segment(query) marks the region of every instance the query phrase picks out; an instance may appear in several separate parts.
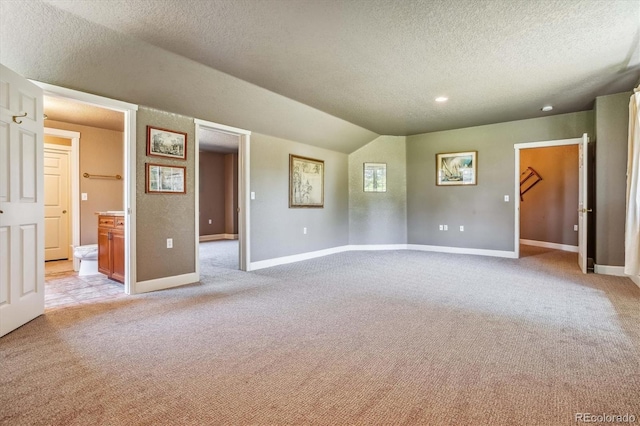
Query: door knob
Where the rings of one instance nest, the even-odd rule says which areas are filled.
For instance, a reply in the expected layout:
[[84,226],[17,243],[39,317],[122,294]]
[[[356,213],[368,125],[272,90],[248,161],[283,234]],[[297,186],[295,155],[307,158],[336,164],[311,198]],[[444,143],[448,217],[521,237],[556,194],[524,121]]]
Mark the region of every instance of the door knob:
[[62,213],[65,214],[67,213],[67,210],[63,210]]

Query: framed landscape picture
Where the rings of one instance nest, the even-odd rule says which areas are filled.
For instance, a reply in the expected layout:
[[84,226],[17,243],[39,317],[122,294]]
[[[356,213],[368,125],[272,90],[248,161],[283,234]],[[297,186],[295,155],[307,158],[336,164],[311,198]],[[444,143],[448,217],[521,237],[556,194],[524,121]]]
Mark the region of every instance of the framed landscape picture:
[[150,156],[167,157],[177,159],[186,159],[187,139],[187,134],[182,132],[178,132],[166,129],[158,128],[151,126],[147,126],[147,155]]
[[386,192],[386,185],[387,167],[386,163],[364,163],[363,182],[364,192]]
[[146,163],[146,193],[177,193],[186,194],[186,167],[180,166],[169,166],[157,164]]
[[294,155],[290,153],[290,161],[289,208],[305,207],[320,208],[324,207],[324,161]]
[[436,184],[440,186],[473,185],[477,185],[477,151],[471,151],[467,152],[447,153],[436,154]]

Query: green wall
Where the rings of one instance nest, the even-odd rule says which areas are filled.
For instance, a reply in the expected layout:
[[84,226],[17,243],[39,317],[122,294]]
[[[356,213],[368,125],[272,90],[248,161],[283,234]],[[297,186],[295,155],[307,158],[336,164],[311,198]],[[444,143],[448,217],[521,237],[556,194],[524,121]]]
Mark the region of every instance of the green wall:
[[[370,143],[349,155],[349,244],[406,244],[407,235],[406,206],[407,201],[406,168],[406,136],[381,136]],[[364,192],[363,187],[363,166],[365,162],[386,163],[387,167],[387,191],[378,193]]]
[[596,235],[595,240],[595,261],[596,265],[617,266],[623,266],[625,258],[624,251],[624,239],[626,192],[626,175],[628,148],[629,102],[632,92],[625,92],[596,98],[595,108],[596,128],[595,168],[596,200],[591,205],[594,209]]
[[[593,134],[594,116],[592,111],[574,113],[424,134],[407,137],[407,216],[408,244],[415,244],[508,251],[514,251],[514,159],[515,153],[514,144],[520,143],[580,137],[584,133]],[[458,151],[478,151],[478,178],[476,186],[436,186],[435,154]],[[448,224],[449,231],[439,231],[439,224]],[[459,231],[460,224],[465,226],[464,233]],[[509,202],[504,202],[504,195],[509,195]]]
[[[258,261],[347,245],[349,238],[348,209],[349,197],[347,185],[348,156],[345,154],[279,138],[253,133],[251,137],[250,172],[251,191],[255,193],[255,200],[251,200],[251,262]],[[324,183],[324,208],[289,208],[289,153],[324,161],[325,172]],[[306,226],[307,234],[302,233]]]

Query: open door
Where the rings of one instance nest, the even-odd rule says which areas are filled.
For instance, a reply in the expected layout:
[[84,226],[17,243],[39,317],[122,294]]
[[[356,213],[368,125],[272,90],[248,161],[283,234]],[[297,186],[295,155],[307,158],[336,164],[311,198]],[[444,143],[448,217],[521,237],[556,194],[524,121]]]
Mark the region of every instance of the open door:
[[583,273],[587,274],[587,214],[592,211],[588,206],[588,187],[587,183],[588,173],[588,146],[589,138],[585,132],[579,145],[579,176],[578,180],[579,194],[579,203],[578,210],[579,214],[578,221],[578,264]]
[[44,258],[43,141],[43,90],[4,66],[0,64],[0,337],[44,313]]

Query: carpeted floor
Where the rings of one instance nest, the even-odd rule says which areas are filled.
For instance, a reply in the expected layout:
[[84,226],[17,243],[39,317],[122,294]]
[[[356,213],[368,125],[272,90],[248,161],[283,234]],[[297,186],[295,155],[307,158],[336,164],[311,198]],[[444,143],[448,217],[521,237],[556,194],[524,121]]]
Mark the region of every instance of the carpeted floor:
[[15,425],[165,425],[393,424],[458,425],[575,425],[575,413],[633,414],[640,419],[640,289],[627,278],[596,275],[583,276],[575,265],[575,254],[528,247],[519,260],[407,251],[390,252],[351,252],[248,273],[232,270],[207,276],[200,284],[48,313],[0,339],[0,423]]
[[239,270],[239,244],[238,240],[219,240],[217,241],[203,242],[199,243],[199,257],[202,270],[214,275],[221,272],[226,272],[221,270],[226,269]]

